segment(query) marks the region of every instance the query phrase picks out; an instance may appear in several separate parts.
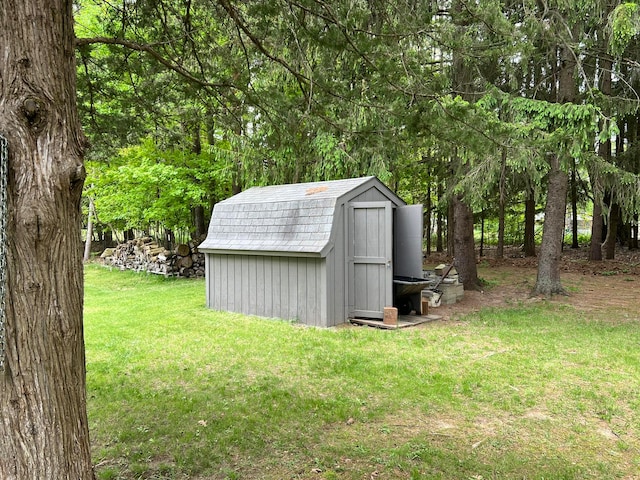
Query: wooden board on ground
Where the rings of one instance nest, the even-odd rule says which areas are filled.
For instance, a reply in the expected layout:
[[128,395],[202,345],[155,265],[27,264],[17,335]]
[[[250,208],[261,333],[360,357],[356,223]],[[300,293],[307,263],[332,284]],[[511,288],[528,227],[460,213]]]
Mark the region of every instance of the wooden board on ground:
[[443,318],[439,315],[428,314],[430,315],[419,316],[415,315],[399,315],[397,325],[384,324],[382,320],[378,320],[354,318],[350,319],[351,324],[370,326],[385,329],[392,329],[405,328],[440,319]]

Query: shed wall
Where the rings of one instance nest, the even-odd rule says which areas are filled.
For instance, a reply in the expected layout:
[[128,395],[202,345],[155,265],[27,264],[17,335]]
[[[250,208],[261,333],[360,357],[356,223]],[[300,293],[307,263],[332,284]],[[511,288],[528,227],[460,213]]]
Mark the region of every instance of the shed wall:
[[329,314],[328,319],[328,326],[335,326],[346,322],[348,317],[346,301],[346,281],[347,269],[345,247],[346,249],[345,230],[345,205],[343,204],[336,207],[334,222],[334,244],[332,249],[328,253],[326,257],[327,285],[327,300]]
[[326,299],[329,314],[327,318],[328,322],[327,326],[335,326],[346,322],[349,316],[348,293],[348,255],[347,251],[348,209],[348,202],[363,202],[386,201],[390,199],[374,186],[345,199],[345,203],[336,205],[334,216],[333,230],[334,234],[333,241],[333,247],[326,256],[326,273],[327,283],[326,290],[327,294]]
[[371,187],[358,195],[348,199],[349,202],[359,202],[382,201],[389,201],[389,197],[388,197],[375,187]]
[[267,317],[274,317],[293,320],[309,325],[327,327],[327,270],[323,258],[222,254],[207,254],[207,306],[213,309]]

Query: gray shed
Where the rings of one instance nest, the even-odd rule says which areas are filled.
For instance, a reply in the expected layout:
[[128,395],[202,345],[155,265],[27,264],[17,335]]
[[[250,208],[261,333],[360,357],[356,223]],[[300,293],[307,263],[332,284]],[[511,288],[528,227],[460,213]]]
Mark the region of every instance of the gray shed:
[[206,256],[206,301],[209,308],[261,316],[295,320],[308,325],[327,327],[345,323],[349,317],[383,318],[383,307],[393,305],[393,275],[422,277],[422,205],[409,206],[375,177],[251,188],[215,205],[207,237],[199,248]]

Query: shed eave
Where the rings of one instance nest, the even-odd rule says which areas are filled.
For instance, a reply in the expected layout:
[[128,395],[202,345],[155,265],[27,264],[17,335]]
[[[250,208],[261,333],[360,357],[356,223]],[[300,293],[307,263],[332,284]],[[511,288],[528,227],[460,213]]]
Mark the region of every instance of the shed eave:
[[354,197],[374,186],[376,186],[395,206],[405,206],[406,202],[403,200],[380,180],[374,176],[366,177],[366,181],[355,187],[346,193],[337,198],[336,204],[343,204],[346,199]]
[[318,258],[322,258],[326,256],[325,249],[319,252],[315,251],[311,252],[307,251],[289,251],[267,250],[247,250],[227,249],[205,248],[199,248],[198,250],[207,254],[238,255],[265,256],[296,257]]

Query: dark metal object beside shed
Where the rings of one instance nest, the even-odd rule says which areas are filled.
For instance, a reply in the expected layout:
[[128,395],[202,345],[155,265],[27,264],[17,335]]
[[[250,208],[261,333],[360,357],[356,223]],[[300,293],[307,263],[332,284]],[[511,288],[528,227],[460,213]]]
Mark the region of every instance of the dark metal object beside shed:
[[393,305],[393,274],[414,277],[422,277],[422,209],[420,205],[409,206],[375,177],[353,179],[251,188],[215,205],[207,238],[198,248],[206,255],[206,290],[207,306],[213,309],[294,320],[309,325],[328,327],[344,323],[350,318],[382,318],[384,307]]

